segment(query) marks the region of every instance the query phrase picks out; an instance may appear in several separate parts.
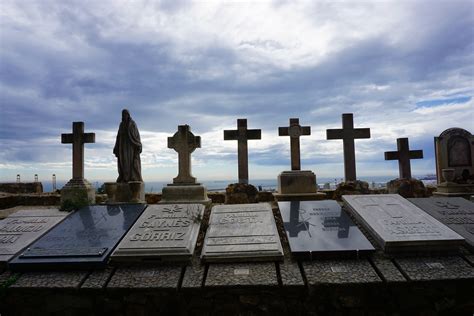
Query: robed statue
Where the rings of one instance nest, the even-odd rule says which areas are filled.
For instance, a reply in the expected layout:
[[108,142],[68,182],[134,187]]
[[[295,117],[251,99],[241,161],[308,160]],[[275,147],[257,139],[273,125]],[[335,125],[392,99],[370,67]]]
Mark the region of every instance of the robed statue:
[[135,122],[132,119],[128,110],[124,109],[122,112],[122,120],[120,124],[116,139],[116,142],[113,151],[118,160],[118,168],[119,176],[116,182],[142,181],[140,154],[142,151],[142,146],[138,129]]

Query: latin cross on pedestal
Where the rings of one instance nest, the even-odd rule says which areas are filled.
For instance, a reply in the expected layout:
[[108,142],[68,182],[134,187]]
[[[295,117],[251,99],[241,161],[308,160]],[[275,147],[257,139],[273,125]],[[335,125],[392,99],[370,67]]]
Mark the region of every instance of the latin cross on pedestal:
[[73,144],[73,161],[72,165],[73,173],[73,179],[84,179],[84,143],[95,143],[95,133],[84,133],[84,122],[73,122],[73,134],[61,134],[61,143]]
[[289,127],[279,127],[279,136],[290,136],[291,165],[292,170],[301,170],[300,155],[300,142],[299,137],[305,135],[311,135],[311,126],[300,126],[298,118],[290,118],[289,123]]
[[343,141],[344,162],[345,178],[346,181],[355,181],[356,179],[355,147],[354,141],[355,139],[370,138],[370,128],[360,128],[354,129],[353,118],[353,113],[342,114],[342,129],[327,129],[327,140],[342,139]]
[[411,168],[410,159],[423,159],[423,150],[415,150],[409,151],[409,143],[408,138],[397,138],[397,151],[393,151],[385,152],[385,160],[398,160],[399,164],[399,179],[411,179]]
[[224,140],[238,140],[238,171],[239,183],[248,184],[249,179],[248,172],[248,147],[247,140],[254,139],[261,139],[261,129],[247,129],[247,119],[237,119],[237,130],[224,130]]
[[173,184],[196,184],[196,178],[191,175],[191,153],[197,148],[201,148],[201,140],[200,136],[196,136],[190,131],[190,127],[187,125],[179,125],[178,130],[172,137],[168,137],[168,148],[173,149],[178,153],[178,164],[179,172],[177,177],[173,179]]

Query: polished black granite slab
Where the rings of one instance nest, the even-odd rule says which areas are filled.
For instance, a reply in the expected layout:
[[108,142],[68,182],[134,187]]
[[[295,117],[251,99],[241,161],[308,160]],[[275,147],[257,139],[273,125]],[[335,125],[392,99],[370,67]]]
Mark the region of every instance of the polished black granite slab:
[[420,208],[424,211],[438,220],[465,238],[466,246],[472,250],[474,250],[474,203],[460,197],[434,197],[430,198],[409,198],[408,200]]
[[279,207],[284,223],[291,251],[295,255],[309,258],[326,255],[356,255],[371,252],[375,250],[372,245],[348,216],[341,208],[339,204],[333,200],[324,200],[322,201],[302,201],[278,202]]
[[105,268],[109,256],[117,244],[146,208],[144,204],[135,204],[125,205],[101,205],[84,207],[73,213],[9,262],[9,268],[14,271],[27,270],[56,269],[78,269]]

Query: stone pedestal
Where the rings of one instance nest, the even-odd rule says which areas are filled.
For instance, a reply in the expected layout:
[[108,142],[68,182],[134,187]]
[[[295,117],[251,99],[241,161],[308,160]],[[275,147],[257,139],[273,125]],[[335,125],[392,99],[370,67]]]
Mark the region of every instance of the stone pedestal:
[[444,182],[437,185],[437,191],[433,192],[433,195],[451,197],[464,197],[468,200],[472,194],[473,196],[474,190],[474,184],[460,184],[452,182]]
[[258,192],[256,188],[250,184],[238,183],[234,183],[228,185],[226,189],[225,204],[242,204],[257,203],[257,196]]
[[115,195],[115,202],[118,203],[145,203],[145,195],[144,184],[142,181],[141,184],[138,182],[133,182],[136,187],[138,188],[135,189],[139,191],[135,193],[137,195],[138,199],[133,197],[132,191],[130,183],[117,183],[117,185]]
[[428,193],[422,181],[416,179],[410,178],[412,179],[396,179],[392,180],[387,183],[387,188],[388,194],[398,194],[405,198],[419,198],[428,197]]
[[205,187],[197,183],[198,184],[181,185],[169,184],[162,189],[162,197],[159,204],[178,204],[197,203],[208,204],[212,201],[207,197],[207,191]]
[[274,197],[279,201],[304,200],[320,200],[325,199],[326,194],[317,192],[316,175],[312,171],[308,170],[302,171],[298,170],[292,171],[283,171],[278,177],[278,193],[274,193]]
[[64,210],[70,210],[92,204],[95,204],[95,190],[92,186],[87,180],[83,179],[71,179],[61,190],[61,205]]

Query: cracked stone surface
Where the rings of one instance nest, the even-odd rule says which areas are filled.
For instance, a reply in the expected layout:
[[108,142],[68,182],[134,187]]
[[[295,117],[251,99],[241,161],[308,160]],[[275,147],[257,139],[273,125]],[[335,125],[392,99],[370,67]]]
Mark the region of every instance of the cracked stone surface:
[[177,289],[179,280],[180,280],[182,268],[181,266],[156,266],[150,267],[128,267],[118,268],[108,283],[107,288],[149,288],[172,289]]
[[211,264],[209,266],[208,272],[205,283],[205,287],[234,286],[278,286],[277,274],[276,273],[275,263],[271,262],[272,263],[233,263]]
[[382,256],[374,255],[371,259],[374,264],[383,276],[387,282],[404,282],[407,280],[406,279],[400,271],[390,259]]
[[297,262],[287,260],[281,263],[278,263],[279,265],[280,272],[282,284],[284,286],[304,286],[304,283],[302,275],[298,265]]
[[82,285],[81,288],[86,289],[99,289],[104,288],[107,282],[111,276],[114,271],[114,267],[107,267],[106,269],[102,270],[94,270],[87,278]]
[[18,288],[78,288],[87,276],[89,272],[85,271],[69,271],[57,272],[29,272],[22,274],[15,284],[11,287]]
[[344,260],[324,260],[309,262],[303,262],[302,265],[309,285],[325,284],[352,283],[368,283],[381,282],[381,280],[370,264],[366,259],[356,260]]
[[439,257],[427,257],[405,258],[400,258],[394,259],[411,280],[416,281],[438,280],[455,279],[474,279],[474,267],[473,267],[459,256]]

